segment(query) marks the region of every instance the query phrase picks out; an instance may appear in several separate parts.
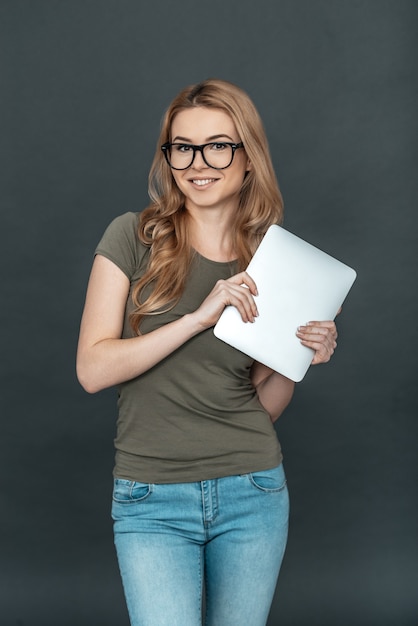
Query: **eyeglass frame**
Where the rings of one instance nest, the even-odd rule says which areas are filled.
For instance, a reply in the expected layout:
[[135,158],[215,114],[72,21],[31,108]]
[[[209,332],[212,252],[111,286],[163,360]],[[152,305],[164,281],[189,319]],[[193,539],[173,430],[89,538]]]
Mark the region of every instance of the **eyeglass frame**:
[[[209,142],[204,144],[198,145],[179,142],[167,142],[160,147],[170,168],[179,171],[183,171],[191,167],[194,161],[197,150],[201,153],[203,160],[207,166],[213,169],[220,170],[226,169],[231,166],[234,158],[235,152],[237,149],[244,148],[243,142],[234,143],[220,141],[216,142]],[[203,151],[206,146],[215,145],[229,145],[232,149],[232,154],[230,162],[227,166],[221,167],[215,167],[209,163],[206,159]],[[169,159],[168,152],[173,145],[186,146],[193,150],[193,156],[189,166],[182,168],[177,168],[172,166]]]

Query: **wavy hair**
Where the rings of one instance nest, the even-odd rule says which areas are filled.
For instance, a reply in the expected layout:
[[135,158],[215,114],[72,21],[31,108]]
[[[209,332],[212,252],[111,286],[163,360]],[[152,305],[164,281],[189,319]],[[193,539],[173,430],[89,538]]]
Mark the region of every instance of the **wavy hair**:
[[[172,123],[179,111],[196,107],[212,108],[226,112],[232,119],[252,166],[245,176],[240,193],[239,203],[233,226],[235,237],[234,253],[238,261],[238,270],[244,270],[267,229],[271,224],[281,223],[283,216],[283,203],[271,159],[267,140],[261,119],[252,101],[244,91],[232,83],[217,79],[209,79],[198,84],[190,86],[181,91],[168,108],[163,118],[155,156],[149,173],[149,195],[152,203],[140,214],[138,233],[140,241],[151,249],[147,270],[135,286],[132,294],[134,306],[130,319],[134,331],[138,333],[141,320],[145,315],[154,315],[172,309],[182,295],[193,254],[188,235],[185,199],[175,182],[170,169],[161,150],[161,145],[169,141]],[[151,292],[144,300],[144,288]]]

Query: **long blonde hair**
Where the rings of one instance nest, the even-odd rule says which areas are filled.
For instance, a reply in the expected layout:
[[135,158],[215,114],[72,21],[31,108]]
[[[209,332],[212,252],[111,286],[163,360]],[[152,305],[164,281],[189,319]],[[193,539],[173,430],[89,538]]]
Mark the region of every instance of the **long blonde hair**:
[[[140,241],[150,248],[149,264],[145,273],[135,286],[132,295],[135,308],[130,319],[134,331],[139,333],[139,325],[143,316],[157,314],[170,309],[175,306],[182,294],[193,254],[188,237],[187,220],[184,195],[177,186],[161,149],[161,145],[169,141],[172,123],[176,115],[182,110],[197,107],[212,108],[225,111],[232,119],[252,165],[243,182],[233,227],[235,236],[235,253],[240,271],[245,268],[269,225],[282,222],[283,212],[283,202],[274,171],[263,125],[257,110],[248,95],[234,84],[218,79],[210,79],[198,84],[190,86],[181,91],[168,108],[163,119],[155,156],[149,173],[149,194],[152,202],[140,215],[138,234]],[[145,287],[152,287],[152,293],[142,302],[141,297]]]

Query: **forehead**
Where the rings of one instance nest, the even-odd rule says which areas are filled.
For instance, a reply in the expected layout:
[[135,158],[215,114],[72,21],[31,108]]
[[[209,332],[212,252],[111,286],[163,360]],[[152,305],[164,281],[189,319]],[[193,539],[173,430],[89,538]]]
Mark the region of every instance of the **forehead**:
[[176,114],[172,122],[171,129],[171,135],[172,139],[179,137],[190,140],[195,143],[201,143],[213,137],[225,135],[234,141],[238,141],[239,137],[234,123],[229,114],[222,110],[203,107],[194,107],[196,108],[185,109]]

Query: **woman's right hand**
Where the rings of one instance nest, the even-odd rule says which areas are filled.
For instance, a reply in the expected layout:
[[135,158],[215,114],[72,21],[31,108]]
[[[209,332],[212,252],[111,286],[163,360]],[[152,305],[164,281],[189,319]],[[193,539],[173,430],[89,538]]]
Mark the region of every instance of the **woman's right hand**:
[[219,280],[210,293],[195,312],[191,314],[203,330],[211,327],[215,325],[226,306],[231,305],[236,307],[240,314],[243,322],[253,322],[258,315],[257,307],[253,296],[258,294],[256,285],[253,279],[244,271],[225,280]]

